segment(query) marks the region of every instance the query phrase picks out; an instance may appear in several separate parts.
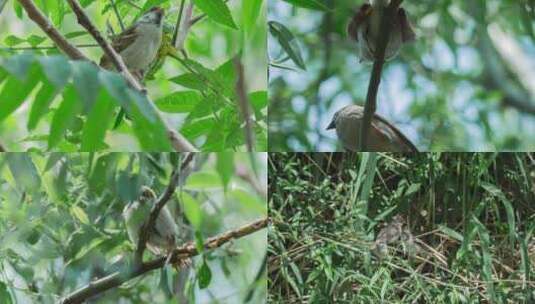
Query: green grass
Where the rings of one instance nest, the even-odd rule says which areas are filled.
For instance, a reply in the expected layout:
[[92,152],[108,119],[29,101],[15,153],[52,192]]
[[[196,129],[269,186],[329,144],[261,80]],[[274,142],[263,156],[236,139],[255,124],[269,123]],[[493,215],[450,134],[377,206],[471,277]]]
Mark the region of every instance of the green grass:
[[[535,303],[535,237],[535,155],[526,153],[421,153],[417,154],[329,153],[278,153],[269,155],[269,209],[273,223],[269,232],[269,303]],[[370,247],[382,225],[390,220],[395,213],[406,216],[410,229],[421,249],[415,257],[408,257],[402,245],[392,244],[389,255],[380,261],[370,251]]]

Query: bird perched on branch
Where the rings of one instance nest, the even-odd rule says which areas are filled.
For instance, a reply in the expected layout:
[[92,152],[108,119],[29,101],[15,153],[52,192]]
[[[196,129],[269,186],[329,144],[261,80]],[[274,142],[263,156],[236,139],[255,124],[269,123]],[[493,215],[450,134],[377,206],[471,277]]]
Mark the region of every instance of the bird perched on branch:
[[[181,239],[178,226],[167,206],[163,206],[155,222],[155,224],[148,238],[146,245],[149,250],[156,255],[168,254],[180,244]],[[153,204],[156,203],[157,197],[154,191],[150,187],[143,186],[141,190],[141,194],[138,200],[131,203],[126,206],[123,211],[123,216],[125,220],[128,235],[131,241],[137,245],[139,238],[140,229],[144,223],[149,217]]]
[[[347,28],[348,36],[357,42],[360,60],[362,62],[372,62],[375,60],[378,38],[385,33],[380,33],[380,26],[382,13],[390,3],[390,0],[370,0],[370,4],[363,4],[353,16],[349,23]],[[403,43],[411,42],[416,38],[404,8],[399,8],[390,21],[391,29],[389,39],[385,52],[385,60],[389,60],[397,54]]]
[[[370,131],[368,138],[368,151],[391,152],[418,152],[417,148],[412,143],[405,135],[385,119],[377,114],[373,115]],[[334,114],[333,118],[326,130],[335,129],[338,137],[345,149],[349,151],[358,151],[358,141],[364,113],[364,108],[357,105],[349,105],[344,107]]]
[[[119,34],[112,38],[112,46],[116,52],[120,54],[125,64],[131,73],[141,81],[144,74],[152,62],[156,57],[162,42],[164,9],[157,7],[153,7],[131,26]],[[112,69],[113,65],[110,59],[104,54],[100,61],[100,66],[106,69]]]

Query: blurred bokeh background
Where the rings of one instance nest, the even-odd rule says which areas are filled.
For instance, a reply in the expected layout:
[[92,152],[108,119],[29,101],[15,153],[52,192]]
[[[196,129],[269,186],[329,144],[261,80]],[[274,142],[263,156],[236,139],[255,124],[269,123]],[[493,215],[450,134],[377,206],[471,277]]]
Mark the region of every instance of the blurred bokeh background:
[[[405,0],[402,6],[407,10],[417,35],[417,41],[403,47],[398,57],[387,63],[384,68],[378,98],[378,114],[388,119],[412,140],[421,151],[526,151],[535,149],[535,2],[526,0],[445,0],[429,1]],[[346,0],[315,0],[306,8],[294,6],[297,1],[269,1],[268,20],[282,23],[294,36],[306,69],[299,68],[290,58],[274,35],[267,36],[270,60],[269,91],[270,96],[269,113],[270,151],[332,151],[341,149],[337,144],[335,132],[325,130],[335,112],[342,107],[351,103],[364,104],[372,65],[359,64],[356,54],[356,44],[347,39],[345,31],[348,20],[364,1]]]

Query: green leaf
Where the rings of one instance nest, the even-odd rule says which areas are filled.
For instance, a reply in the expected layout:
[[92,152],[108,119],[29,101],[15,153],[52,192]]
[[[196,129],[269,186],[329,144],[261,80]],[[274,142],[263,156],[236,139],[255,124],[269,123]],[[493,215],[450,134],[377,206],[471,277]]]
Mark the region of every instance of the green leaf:
[[5,84],[3,89],[0,93],[0,121],[5,119],[19,108],[38,83],[41,74],[40,73],[39,68],[35,67],[31,69],[31,74],[24,82],[14,77],[9,77]]
[[99,71],[97,67],[93,64],[89,62],[85,61],[72,61],[73,77],[73,84],[78,94],[78,99],[83,103],[85,111],[89,111],[93,105],[99,93],[99,89],[100,87],[98,77]]
[[37,190],[41,183],[40,176],[31,158],[31,155],[26,153],[7,153],[6,157],[10,170],[17,184],[23,187],[24,191],[32,192]]
[[248,94],[249,99],[252,106],[255,112],[255,116],[257,120],[263,119],[264,115],[260,112],[267,107],[268,103],[268,95],[267,91],[257,91]]
[[0,281],[0,299],[2,299],[3,303],[8,304],[13,304],[11,296],[7,288],[7,286],[4,282]]
[[210,269],[206,261],[207,260],[203,260],[203,263],[198,273],[198,277],[199,289],[203,289],[208,287],[210,283],[212,278],[212,274]]
[[74,88],[72,85],[68,85],[63,93],[63,99],[59,107],[54,114],[51,124],[50,130],[50,134],[48,140],[48,145],[49,149],[55,147],[61,140],[66,131],[73,121],[77,114],[81,109],[81,105],[77,98],[77,96]]
[[444,233],[448,236],[461,242],[463,242],[464,239],[462,235],[458,232],[450,228],[443,225],[438,225],[438,229]]
[[216,124],[209,133],[205,142],[201,149],[204,151],[221,151],[225,150],[225,129],[221,127],[221,125]]
[[183,209],[186,217],[191,224],[195,229],[197,231],[202,228],[202,211],[200,207],[200,203],[193,197],[189,194],[184,191],[179,194],[179,200],[182,204]]
[[46,40],[46,38],[41,36],[34,35],[30,35],[26,40],[32,47],[35,47],[42,43],[42,42]]
[[81,151],[97,151],[107,146],[104,143],[105,134],[108,127],[112,121],[114,114],[114,106],[111,101],[111,97],[106,90],[101,90],[96,102],[88,116],[87,121],[83,127],[81,147]]
[[202,101],[203,98],[199,92],[193,91],[178,91],[180,92],[175,92],[169,95],[156,100],[155,103],[156,105],[161,111],[171,113],[187,113],[193,110],[198,103]]
[[327,11],[328,9],[329,8],[322,3],[317,0],[282,0],[298,7],[323,11]]
[[181,133],[186,137],[191,140],[203,135],[207,134],[215,127],[216,123],[215,119],[212,117],[205,118],[199,119],[189,122],[181,128]]
[[71,207],[71,212],[78,220],[84,224],[89,224],[89,219],[87,215],[83,209],[75,205]]
[[30,110],[27,127],[30,131],[34,130],[37,126],[41,118],[49,111],[49,107],[52,102],[57,95],[59,90],[54,87],[48,80],[44,79],[43,84],[37,93]]
[[222,0],[193,0],[193,2],[197,8],[198,8],[202,11],[210,18],[214,21],[232,28],[237,29],[236,25],[233,19],[230,11],[226,3]]
[[226,190],[229,182],[234,172],[234,154],[231,152],[218,152],[217,155],[216,169],[222,181],[225,190]]
[[[106,240],[105,238],[98,238],[94,239],[88,244],[82,247],[76,254],[74,258],[68,261],[65,265],[66,266],[67,266],[78,260],[82,258],[94,249],[96,248]],[[81,215],[84,220],[88,220],[87,216],[84,211],[80,208],[76,206],[72,206],[71,210],[76,217],[82,222],[84,222],[75,214],[81,210]],[[78,211],[73,211],[72,208],[76,208],[80,210]],[[86,224],[88,223],[83,223]]]
[[185,188],[191,190],[206,190],[212,188],[220,188],[222,185],[220,177],[213,171],[202,171],[198,172],[194,172],[189,176],[185,185]]
[[[70,62],[67,58],[61,55],[56,55],[54,56],[46,56],[38,57],[38,60],[41,65],[44,72],[46,76],[54,86],[61,90],[69,81],[71,76],[72,71]],[[76,80],[80,80],[79,75]]]
[[205,83],[203,79],[199,75],[191,73],[187,73],[172,78],[170,79],[169,80],[186,88],[202,91],[205,87]]
[[19,79],[19,80],[24,81],[30,75],[29,71],[34,61],[34,57],[29,53],[22,53],[24,54],[9,57],[9,58],[3,60],[0,57],[0,64],[5,70]]
[[9,47],[15,46],[24,42],[25,42],[25,40],[16,36],[12,35],[8,35],[4,40],[4,43]]
[[300,48],[295,37],[288,28],[282,24],[278,22],[274,21],[269,21],[268,25],[270,33],[275,37],[283,49],[294,63],[299,67],[304,70],[306,70],[306,66],[302,57]]

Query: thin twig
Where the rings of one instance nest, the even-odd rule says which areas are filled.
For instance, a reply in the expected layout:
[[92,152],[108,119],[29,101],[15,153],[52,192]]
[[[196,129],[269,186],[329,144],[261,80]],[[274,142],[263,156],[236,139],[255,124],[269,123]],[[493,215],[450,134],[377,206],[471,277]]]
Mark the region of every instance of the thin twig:
[[114,11],[117,18],[122,31],[126,30],[125,29],[125,27],[121,17],[117,8],[116,4],[114,0],[110,0]]
[[71,58],[75,60],[89,60],[82,52],[67,41],[66,39],[41,12],[35,5],[34,1],[28,0],[18,0],[21,5],[24,9],[28,15],[28,17],[36,23],[54,42],[60,49],[62,51]]
[[[82,303],[91,297],[110,289],[119,286],[133,278],[144,274],[150,271],[161,268],[166,264],[167,257],[163,256],[148,262],[141,264],[141,266],[126,270],[113,273],[105,277],[96,280],[66,296],[60,303],[67,304]],[[215,237],[208,239],[204,244],[204,250],[212,250],[217,248],[234,239],[237,239],[249,235],[266,227],[268,222],[268,218],[264,218],[248,224],[234,230],[228,231]],[[174,264],[200,254],[194,242],[190,242],[172,251],[173,258],[170,262]]]
[[141,265],[143,253],[146,247],[146,243],[149,238],[150,234],[154,229],[156,222],[156,220],[161,210],[165,205],[171,198],[175,191],[178,185],[180,173],[186,168],[193,159],[194,153],[188,153],[185,157],[181,164],[180,168],[175,168],[173,169],[169,183],[166,189],[162,195],[158,198],[157,202],[153,205],[148,219],[140,228],[139,237],[136,251],[134,260],[136,264]]
[[180,29],[177,33],[176,40],[173,41],[173,46],[178,50],[183,50],[184,48],[184,44],[188,33],[192,25],[190,21],[192,17],[194,5],[191,1],[190,2],[185,9],[185,13],[184,14],[183,19],[181,22]]
[[241,111],[242,117],[245,123],[245,139],[248,152],[252,152],[254,148],[254,133],[249,99],[247,95],[246,88],[244,72],[244,68],[238,56],[234,60],[234,65],[237,72],[236,90],[239,107]]
[[381,77],[382,70],[385,60],[386,47],[390,38],[393,16],[397,11],[403,0],[392,0],[389,6],[383,9],[381,13],[381,20],[379,33],[376,44],[375,60],[373,65],[372,72],[368,88],[366,101],[364,109],[364,114],[359,136],[358,151],[368,151],[368,136],[370,132],[372,119],[375,113],[377,105],[377,95]]
[[[94,38],[104,51],[106,55],[114,65],[119,72],[133,88],[142,93],[147,91],[145,89],[130,72],[126,66],[120,55],[116,52],[93,24],[85,12],[80,5],[77,0],[67,0],[73,11],[77,17],[78,23],[86,29]],[[166,125],[166,128],[168,132],[168,138],[176,151],[179,152],[196,152],[197,150],[184,136],[172,129]],[[163,123],[165,124],[163,118],[161,118]]]
[[[41,50],[58,49],[58,46],[30,46],[26,47],[12,47],[0,48],[0,50],[5,51],[14,51],[33,50]],[[81,44],[79,45],[73,45],[74,47],[79,48],[99,47],[101,47],[97,44]]]
[[176,44],[178,36],[179,31],[181,27],[181,23],[184,9],[185,1],[187,0],[181,0],[180,6],[179,8],[179,12],[172,39],[172,45],[176,47]]

